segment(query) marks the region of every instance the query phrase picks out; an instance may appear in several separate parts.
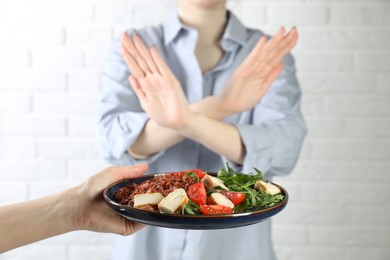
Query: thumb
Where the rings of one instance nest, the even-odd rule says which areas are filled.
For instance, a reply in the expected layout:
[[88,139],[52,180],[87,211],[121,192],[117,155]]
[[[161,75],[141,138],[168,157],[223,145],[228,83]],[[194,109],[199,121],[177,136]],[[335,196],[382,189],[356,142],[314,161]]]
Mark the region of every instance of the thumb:
[[94,190],[94,192],[99,191],[112,184],[118,181],[126,179],[135,178],[140,176],[148,170],[148,165],[144,163],[145,164],[140,164],[132,166],[127,166],[123,167],[119,166],[115,166],[107,168],[101,172],[96,175],[91,177],[87,182],[90,189]]
[[113,182],[131,178],[135,178],[140,176],[146,172],[148,168],[148,166],[146,163],[142,163],[144,164],[140,164],[131,166],[119,167],[121,166],[113,167],[109,168],[111,173],[112,174],[108,174],[108,175],[111,179]]

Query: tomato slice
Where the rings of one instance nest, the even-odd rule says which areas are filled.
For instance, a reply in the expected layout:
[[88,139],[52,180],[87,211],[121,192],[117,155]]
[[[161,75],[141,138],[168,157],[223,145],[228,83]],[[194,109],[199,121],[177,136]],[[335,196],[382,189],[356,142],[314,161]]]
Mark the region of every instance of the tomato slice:
[[185,170],[180,172],[180,176],[181,178],[188,172],[193,172],[197,175],[199,179],[202,179],[206,174],[205,172],[199,169],[192,169],[190,170]]
[[203,205],[206,204],[207,196],[206,190],[204,184],[201,182],[197,182],[197,183],[190,185],[187,192],[188,197],[195,203],[199,205]]
[[235,205],[237,205],[244,201],[245,197],[245,194],[243,193],[237,192],[225,191],[221,191],[222,194],[231,201]]
[[205,215],[209,215],[226,214],[232,214],[232,208],[222,205],[200,205],[200,211]]

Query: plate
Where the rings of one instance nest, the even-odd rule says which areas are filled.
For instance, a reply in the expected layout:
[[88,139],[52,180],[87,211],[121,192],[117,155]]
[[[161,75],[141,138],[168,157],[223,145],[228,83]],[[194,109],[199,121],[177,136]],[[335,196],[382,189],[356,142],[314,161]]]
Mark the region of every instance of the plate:
[[[132,183],[140,183],[159,174],[149,174],[139,178],[138,178],[121,181],[113,184],[106,188],[103,192],[104,197],[108,206],[118,214],[130,220],[146,224],[160,227],[180,229],[205,230],[235,228],[255,224],[261,222],[277,214],[284,209],[288,201],[288,193],[282,186],[272,183],[280,188],[285,199],[273,206],[268,208],[254,211],[250,211],[242,213],[235,213],[227,215],[193,215],[171,214],[147,211],[138,209],[125,205],[119,203],[115,201],[113,196],[117,190]],[[215,177],[217,173],[207,173]]]

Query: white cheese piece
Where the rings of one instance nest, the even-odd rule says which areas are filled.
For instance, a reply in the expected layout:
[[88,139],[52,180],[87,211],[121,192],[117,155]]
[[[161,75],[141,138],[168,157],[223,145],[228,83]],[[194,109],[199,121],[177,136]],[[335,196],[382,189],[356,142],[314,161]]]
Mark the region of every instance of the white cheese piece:
[[234,205],[232,201],[231,201],[222,194],[220,193],[212,193],[209,198],[210,202],[210,204],[219,205],[227,206],[231,208],[234,208]]
[[188,198],[186,193],[184,189],[180,188],[176,189],[170,193],[165,197],[164,197],[158,205],[160,212],[165,213],[171,213],[169,214],[179,213],[183,207],[187,204],[189,199]]
[[134,196],[134,206],[135,208],[139,208],[146,205],[156,205],[164,198],[162,194],[160,193],[146,193],[144,194],[138,194]]
[[271,183],[268,183],[260,180],[256,182],[255,187],[255,188],[259,189],[259,188],[268,193],[272,195],[277,195],[275,194],[281,193],[281,189],[275,185]]
[[205,185],[205,187],[211,191],[215,191],[217,187],[219,187],[225,190],[229,190],[228,189],[223,183],[223,181],[215,177],[211,176],[207,174],[202,178],[201,182]]

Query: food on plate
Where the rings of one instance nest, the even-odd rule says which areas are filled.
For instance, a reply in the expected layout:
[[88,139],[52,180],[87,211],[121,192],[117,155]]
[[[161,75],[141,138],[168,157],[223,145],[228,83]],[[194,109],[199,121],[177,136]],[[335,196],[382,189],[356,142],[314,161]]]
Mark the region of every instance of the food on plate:
[[231,191],[221,191],[222,194],[227,198],[235,205],[237,205],[241,203],[245,198],[245,194],[243,193]]
[[210,191],[214,191],[219,188],[221,189],[228,190],[230,190],[222,183],[224,182],[216,177],[214,177],[209,175],[205,175],[201,180],[204,184]]
[[272,195],[275,195],[281,192],[280,188],[275,185],[274,184],[265,182],[261,180],[260,180],[256,182],[255,187],[256,188],[261,189],[266,192]]
[[165,197],[164,197],[158,205],[160,212],[164,213],[168,213],[172,214],[176,213],[180,213],[181,209],[187,204],[189,199],[188,198],[185,190],[181,188],[177,189],[176,189],[170,193]]
[[228,214],[232,214],[233,212],[232,208],[227,206],[221,205],[201,205],[200,207],[200,211],[201,211],[203,215],[211,215]]
[[234,208],[234,204],[226,197],[221,193],[213,192],[208,199],[208,204],[211,205],[219,205],[226,206],[232,208]]
[[206,204],[207,200],[207,192],[205,187],[203,183],[202,182],[198,182],[189,186],[187,193],[188,193],[188,197],[195,203],[199,205],[203,205]]
[[235,172],[227,163],[227,170],[221,168],[216,175],[216,177],[199,169],[188,170],[155,175],[155,176],[140,183],[132,183],[117,190],[114,194],[114,198],[118,203],[140,209],[168,214],[206,215],[227,214],[246,212],[270,207],[282,201],[284,197],[281,190],[278,186],[267,181],[259,170],[255,168],[256,173],[243,174]]
[[189,176],[185,178],[180,177],[180,173],[172,173],[166,174],[158,175],[139,184],[133,183],[129,185],[118,190],[115,194],[115,198],[118,203],[134,207],[134,196],[138,194],[161,193],[164,197],[174,190],[179,188],[183,188],[184,190],[188,190],[188,187],[196,182],[193,176]]
[[147,205],[154,206],[158,205],[160,202],[164,197],[161,193],[157,192],[155,193],[146,193],[134,195],[134,207],[137,208],[141,208]]

